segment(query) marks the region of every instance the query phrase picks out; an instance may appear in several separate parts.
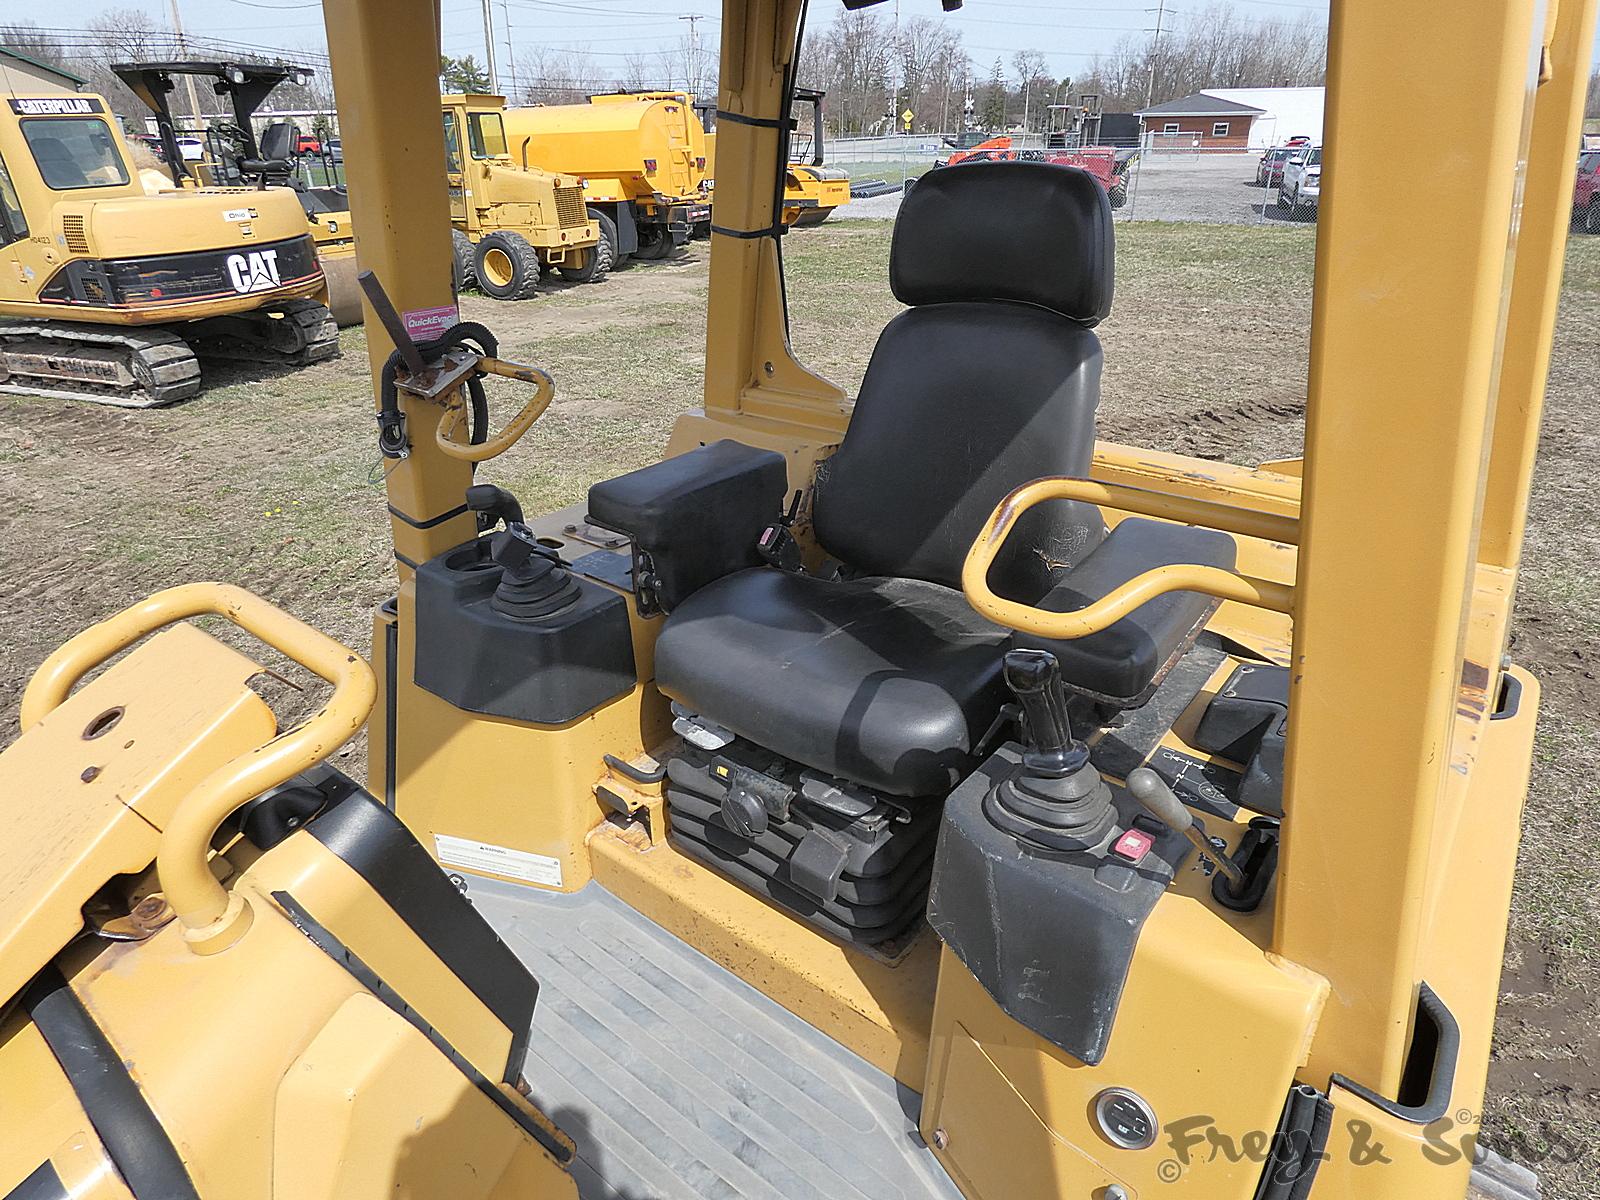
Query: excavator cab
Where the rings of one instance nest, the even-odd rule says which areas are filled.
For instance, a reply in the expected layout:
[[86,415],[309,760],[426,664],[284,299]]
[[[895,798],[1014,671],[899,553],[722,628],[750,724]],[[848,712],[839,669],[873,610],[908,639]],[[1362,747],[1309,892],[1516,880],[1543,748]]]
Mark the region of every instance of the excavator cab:
[[[0,1186],[26,1195],[911,1198],[1457,1200],[1471,1182],[1539,683],[1506,654],[1597,5],[1335,3],[1304,458],[1246,467],[1106,441],[1095,426],[1117,275],[1110,197],[1086,171],[1050,162],[981,162],[931,174],[902,201],[885,282],[904,310],[881,330],[859,392],[848,396],[795,358],[784,301],[782,189],[806,5],[796,0],[725,2],[704,390],[654,465],[596,482],[576,505],[535,513],[492,479],[499,456],[536,445],[560,381],[539,365],[502,360],[490,331],[457,321],[436,85],[438,12],[427,0],[329,0],[325,8],[363,242],[370,359],[397,588],[375,613],[369,661],[248,593],[216,583],[173,588],[76,636],[39,668],[23,699],[21,736],[0,757],[10,848],[0,860],[0,898],[24,917],[0,932],[0,1093],[27,1097],[0,1150]],[[1441,129],[1469,102],[1486,120],[1439,162],[1442,212],[1393,211],[1391,129],[1395,103]],[[230,621],[323,681],[280,729],[261,664],[187,621]],[[365,787],[326,764],[363,727]],[[1452,70],[1418,73],[1403,48],[1436,44]]]

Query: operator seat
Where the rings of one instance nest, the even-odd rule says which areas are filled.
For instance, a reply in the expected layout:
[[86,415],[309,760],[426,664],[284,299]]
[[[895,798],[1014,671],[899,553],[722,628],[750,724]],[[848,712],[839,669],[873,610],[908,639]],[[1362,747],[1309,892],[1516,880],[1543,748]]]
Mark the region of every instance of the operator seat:
[[[655,647],[655,683],[674,703],[681,742],[665,755],[668,837],[675,846],[848,942],[889,947],[924,915],[943,799],[1004,733],[1002,656],[1021,639],[977,615],[959,588],[964,557],[993,510],[1012,489],[1042,476],[1089,474],[1100,390],[1101,348],[1092,328],[1111,310],[1113,243],[1109,198],[1095,178],[1076,168],[1033,162],[986,162],[931,172],[903,202],[893,237],[889,274],[894,294],[908,306],[880,335],[840,449],[817,468],[812,490],[812,532],[835,566],[808,575],[772,526],[787,480],[783,456],[731,441],[713,443],[590,488],[589,519],[631,537],[636,600],[643,612],[666,611]],[[1078,609],[1147,569],[1177,561],[1233,566],[1235,547],[1229,535],[1151,520],[1124,518],[1109,535],[1095,506],[1059,499],[1024,513],[989,574],[997,593],[1047,609]],[[1052,645],[1068,686],[1112,708],[1142,705],[1199,633],[1216,602],[1194,593],[1161,595],[1092,637]]]
[[[893,236],[889,277],[895,297],[911,307],[888,324],[875,347],[843,444],[817,471],[812,503],[816,539],[846,570],[846,578],[828,580],[761,567],[725,576],[689,596],[667,618],[656,646],[657,683],[668,697],[770,751],[896,797],[943,795],[972,767],[974,752],[1004,700],[999,665],[1009,635],[973,612],[958,587],[963,557],[995,505],[1015,486],[1045,475],[1086,476],[1092,459],[1102,350],[1092,328],[1111,311],[1114,234],[1107,194],[1087,172],[1050,164],[1000,161],[931,172],[903,202]],[[1097,508],[1059,500],[1026,514],[990,577],[1001,595],[1030,602],[1042,598],[1100,543],[1104,530]]]
[[268,125],[259,138],[259,158],[239,157],[238,166],[242,175],[256,177],[261,188],[286,183],[293,171],[293,156],[299,140],[299,129],[290,122],[280,121]]

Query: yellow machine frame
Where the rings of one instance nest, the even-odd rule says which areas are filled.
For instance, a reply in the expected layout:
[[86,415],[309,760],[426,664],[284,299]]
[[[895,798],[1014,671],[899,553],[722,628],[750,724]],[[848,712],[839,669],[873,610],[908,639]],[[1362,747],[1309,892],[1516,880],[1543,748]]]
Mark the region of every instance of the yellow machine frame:
[[[661,785],[640,769],[671,737],[652,662],[659,619],[628,607],[637,685],[567,723],[542,725],[470,713],[417,686],[416,568],[478,535],[462,499],[476,464],[509,449],[551,401],[543,372],[470,355],[411,374],[397,395],[411,444],[385,471],[400,588],[374,619],[373,666],[247,594],[210,584],[168,592],[73,639],[42,667],[24,698],[24,733],[2,767],[65,798],[72,820],[116,823],[121,851],[155,863],[170,922],[126,947],[57,950],[111,839],[0,872],[0,894],[47,914],[10,934],[8,965],[27,973],[54,959],[75,1002],[92,1011],[185,1139],[189,1173],[220,1194],[346,1195],[426,1181],[439,1195],[572,1196],[572,1144],[499,1073],[515,1036],[337,856],[299,834],[258,855],[216,833],[237,803],[325,756],[369,710],[370,786],[433,854],[447,835],[539,858],[545,889],[603,888],[922,1096],[920,1134],[969,1200],[1056,1196],[1229,1198],[1255,1195],[1261,1158],[1195,1151],[1195,1120],[1236,1141],[1272,1134],[1293,1088],[1325,1094],[1330,1134],[1313,1190],[1318,1200],[1447,1200],[1465,1192],[1482,1099],[1539,686],[1505,657],[1553,324],[1596,0],[1335,1],[1330,28],[1326,187],[1316,268],[1305,460],[1253,469],[1101,442],[1089,478],[1033,480],[1005,497],[973,544],[962,583],[972,606],[1005,625],[1054,637],[1083,637],[1164,590],[1193,589],[1219,598],[1208,628],[1292,677],[1282,860],[1269,903],[1248,913],[1215,904],[1203,857],[1181,868],[1143,927],[1104,1059],[1082,1063],[1007,1015],[956,955],[929,934],[874,953],[840,943],[672,848]],[[726,438],[782,453],[792,488],[804,489],[850,425],[851,399],[797,362],[788,343],[779,236],[783,139],[804,0],[724,0],[720,89],[721,135],[703,402],[674,426],[668,456]],[[448,202],[439,134],[437,0],[328,0],[325,10],[363,258],[398,311],[367,322],[375,380],[396,348],[382,331],[451,308]],[[1237,570],[1160,567],[1074,614],[1014,605],[989,589],[986,568],[1029,506],[1068,496],[1098,504],[1110,525],[1135,516],[1226,530],[1238,544]],[[34,1025],[11,1015],[0,1041],[0,1078],[29,1081],[20,1149],[0,1148],[0,1170],[15,1173],[42,1144],[59,1177],[91,1178],[101,1161]],[[72,695],[83,674],[159,626],[199,612],[224,616],[284,651],[334,688],[310,720],[280,735],[247,685],[256,665],[192,629],[163,633]],[[1484,121],[1439,162],[1438,202],[1423,217],[1392,209],[1391,111],[1443,128],[1470,106]],[[463,443],[464,381],[477,370],[534,386],[533,397],[499,437]],[[1096,1099],[1117,1087],[1161,1098],[1161,1149],[1109,1146],[1091,1121]],[[81,749],[121,693],[177,714],[80,775]],[[233,1069],[232,1128],[206,1118],[203,1081],[246,1016],[264,1032]],[[538,541],[560,553],[594,552],[580,509],[531,519]],[[412,1004],[397,1007],[321,957],[331,932],[342,962],[363,964]],[[1196,756],[1191,704],[1162,743]],[[1244,817],[1206,824],[1231,849],[1245,835]],[[1228,653],[1198,698],[1213,696],[1241,657]],[[1419,70],[1406,54],[1420,44],[1450,69]],[[423,1148],[404,1140],[411,1121],[437,1135]],[[147,1020],[182,1002],[187,1022]],[[509,879],[481,862],[451,870]],[[147,871],[129,900],[150,900]]]
[[[1148,511],[1117,489],[1131,486],[1179,498],[1172,519],[1214,522],[1198,503],[1282,514],[1248,529],[1240,566],[1261,579],[1225,582],[1223,614],[1276,633],[1294,678],[1284,861],[1263,960],[1308,981],[1306,1018],[1278,1049],[1292,1077],[1323,1083],[1336,1074],[1383,1096],[1399,1092],[1423,980],[1450,997],[1463,1039],[1450,1112],[1478,1113],[1538,688],[1503,661],[1554,309],[1593,0],[1566,0],[1543,14],[1534,3],[1383,5],[1346,0],[1335,5],[1330,33],[1328,144],[1331,183],[1321,218],[1305,460],[1299,479],[1103,443],[1093,469],[1109,511]],[[605,826],[589,843],[587,870],[574,843],[604,812],[588,802],[541,832],[495,830],[569,848],[572,887],[593,876],[734,969],[760,961],[770,993],[916,1086],[939,1087],[920,1062],[924,1037],[906,1023],[929,976],[891,988],[862,988],[875,970],[825,946],[806,950],[731,888],[675,860],[676,879],[635,862]],[[668,455],[726,437],[786,454],[792,486],[803,487],[849,423],[849,399],[799,364],[788,348],[776,241],[719,235],[713,242],[704,403],[675,426]],[[717,222],[734,231],[771,227],[785,68],[792,61],[799,0],[726,3],[719,108],[770,123],[725,122],[718,134]],[[1489,116],[1449,165],[1450,178],[1423,232],[1393,215],[1382,110],[1402,94],[1408,111],[1442,122],[1469,102]],[[1335,1151],[1317,1194],[1447,1195],[1466,1176],[1462,1162],[1442,1185],[1418,1129],[1336,1082],[1331,1092],[1346,1132],[1355,1117],[1407,1152],[1386,1177],[1344,1173],[1350,1158]],[[471,535],[465,519],[422,530],[419,521],[451,507],[466,481],[455,465],[421,452],[388,476],[400,572]],[[393,785],[416,826],[473,819],[459,801],[418,781],[403,762],[497,735],[471,718],[407,720],[406,650],[395,661],[401,755]],[[402,27],[392,7],[354,1],[329,7],[335,47],[385,46],[378,59],[336,50],[336,71],[387,102],[364,106],[373,126],[353,135],[396,144],[406,115],[371,74],[395,46],[382,29]],[[376,265],[404,308],[436,303],[444,277],[431,255],[385,246]],[[654,727],[648,695],[627,701],[619,755],[648,749]],[[990,1069],[1019,1086],[974,1027],[1005,1020],[971,996],[960,1024],[984,1046]],[[1434,45],[1451,71],[1423,71],[1397,59],[1397,46]],[[937,989],[939,1012],[956,1005],[962,971],[946,957]],[[549,745],[562,763],[599,731],[570,730]],[[426,147],[414,165],[390,161],[383,171],[426,172]],[[407,585],[401,587],[397,637],[406,644]],[[1272,622],[1237,605],[1292,614]],[[933,1017],[937,1040],[956,1027]],[[977,1195],[1000,1184],[967,1179]],[[1205,586],[1180,576],[1158,586]],[[360,194],[384,194],[374,178]]]

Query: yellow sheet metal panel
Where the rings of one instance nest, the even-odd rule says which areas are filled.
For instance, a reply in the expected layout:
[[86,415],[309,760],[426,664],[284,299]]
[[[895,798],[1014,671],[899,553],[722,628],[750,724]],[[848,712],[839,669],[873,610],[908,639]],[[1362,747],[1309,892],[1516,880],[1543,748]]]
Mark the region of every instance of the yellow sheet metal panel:
[[591,841],[597,880],[609,891],[791,1011],[916,1092],[923,1087],[939,945],[929,930],[893,965],[858,949],[843,945],[662,842],[652,848],[641,830],[636,836],[605,827]]
[[[667,705],[651,685],[642,684],[596,711],[563,726],[542,726],[483,716],[461,710],[414,684],[415,632],[412,584],[405,584],[399,596],[395,747],[395,811],[431,853],[446,857],[446,866],[567,891],[580,889],[592,875],[585,838],[610,812],[596,797],[592,787],[605,773],[603,755],[610,752],[626,760],[666,739],[668,726]],[[499,858],[504,870],[490,869],[487,856]]]
[[356,871],[312,837],[291,837],[258,859],[235,888],[251,890],[254,907],[271,904],[273,892],[286,891],[321,924],[383,980],[489,1080],[502,1078],[512,1035],[452,971]]
[[369,994],[349,997],[288,1070],[278,1091],[274,1127],[274,1187],[276,1195],[304,1200],[344,1200],[348,1197],[390,1195],[515,1197],[519,1200],[560,1200],[577,1195],[573,1179],[512,1123],[412,1025]]
[[1537,452],[1546,381],[1572,211],[1577,146],[1589,84],[1597,0],[1561,0],[1554,7],[1548,54],[1551,78],[1540,86],[1536,95],[1527,174],[1522,195],[1519,230],[1482,523],[1481,557],[1487,562],[1514,569],[1519,564],[1533,465]]
[[[1326,172],[1315,280],[1304,481],[1303,543],[1298,572],[1282,874],[1278,891],[1278,951],[1328,978],[1333,991],[1308,1068],[1311,1078],[1342,1070],[1391,1095],[1397,1085],[1414,1007],[1424,897],[1437,803],[1449,764],[1485,447],[1528,105],[1538,72],[1540,46],[1532,0],[1428,0],[1404,5],[1336,3],[1330,24]],[[1468,108],[1483,118],[1434,160],[1427,206],[1395,206],[1392,145],[1369,131],[1388,127],[1397,109],[1418,127],[1453,128]],[[1413,61],[1418,45],[1446,71]]]
[[[1192,858],[1147,920],[1127,979],[1106,1055],[1097,1066],[1084,1065],[1009,1018],[948,949],[942,959],[921,1131],[942,1159],[975,1184],[968,1200],[1009,1200],[1014,1196],[1088,1196],[1109,1178],[1128,1188],[1131,1195],[1159,1195],[1180,1183],[1189,1195],[1248,1196],[1261,1176],[1260,1162],[1245,1156],[1173,1155],[1172,1137],[1216,1131],[1238,1143],[1248,1133],[1275,1129],[1298,1066],[1302,1062],[1327,993],[1323,980],[1271,957],[1263,947],[1271,923],[1268,914],[1225,914],[1209,899],[1209,881]],[[1163,1135],[1147,1149],[1126,1149],[1109,1142],[1094,1118],[1094,1100],[1111,1087],[1130,1090],[1149,1106]],[[1004,1166],[980,1163],[982,1154],[1007,1147],[1020,1161]],[[971,1085],[986,1087],[991,1103],[974,1104],[961,1091]],[[1212,821],[1209,831],[1232,838],[1239,830]],[[1000,1078],[1017,1093],[1026,1111],[999,1088]],[[1008,1190],[1025,1179],[1049,1190]]]
[[0,1095],[3,1099],[5,1137],[0,1137],[0,1195],[10,1196],[47,1159],[74,1200],[132,1200],[132,1195],[111,1165],[68,1080],[40,1034],[17,1005],[0,1025]]
[[193,626],[177,626],[150,639],[47,714],[0,755],[0,820],[5,824],[8,853],[0,858],[0,903],[15,918],[0,926],[0,997],[11,997],[80,930],[84,901],[115,875],[145,870],[155,859],[161,830],[190,789],[225,762],[272,738],[276,724],[268,707],[245,683],[260,667]]

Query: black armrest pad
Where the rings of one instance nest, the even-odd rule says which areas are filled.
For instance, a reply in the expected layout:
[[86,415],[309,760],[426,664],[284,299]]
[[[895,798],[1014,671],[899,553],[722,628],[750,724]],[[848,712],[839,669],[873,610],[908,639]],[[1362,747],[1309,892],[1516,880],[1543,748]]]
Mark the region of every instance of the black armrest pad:
[[[1161,680],[1171,659],[1185,648],[1217,603],[1209,596],[1192,592],[1173,592],[1159,596],[1098,633],[1079,639],[1055,641],[1018,634],[1014,639],[1017,645],[1046,649],[1056,655],[1065,681],[1074,689],[1129,708],[1143,703]],[[1155,567],[1185,563],[1233,568],[1237,548],[1232,536],[1216,531],[1131,517],[1116,525],[1104,541],[1037,605],[1048,611],[1079,610],[1136,576]]]
[[590,487],[587,516],[596,524],[629,535],[649,559],[651,579],[635,579],[642,598],[668,609],[702,586],[731,572],[760,564],[756,543],[763,530],[780,516],[787,483],[787,468],[782,454],[723,440]]

